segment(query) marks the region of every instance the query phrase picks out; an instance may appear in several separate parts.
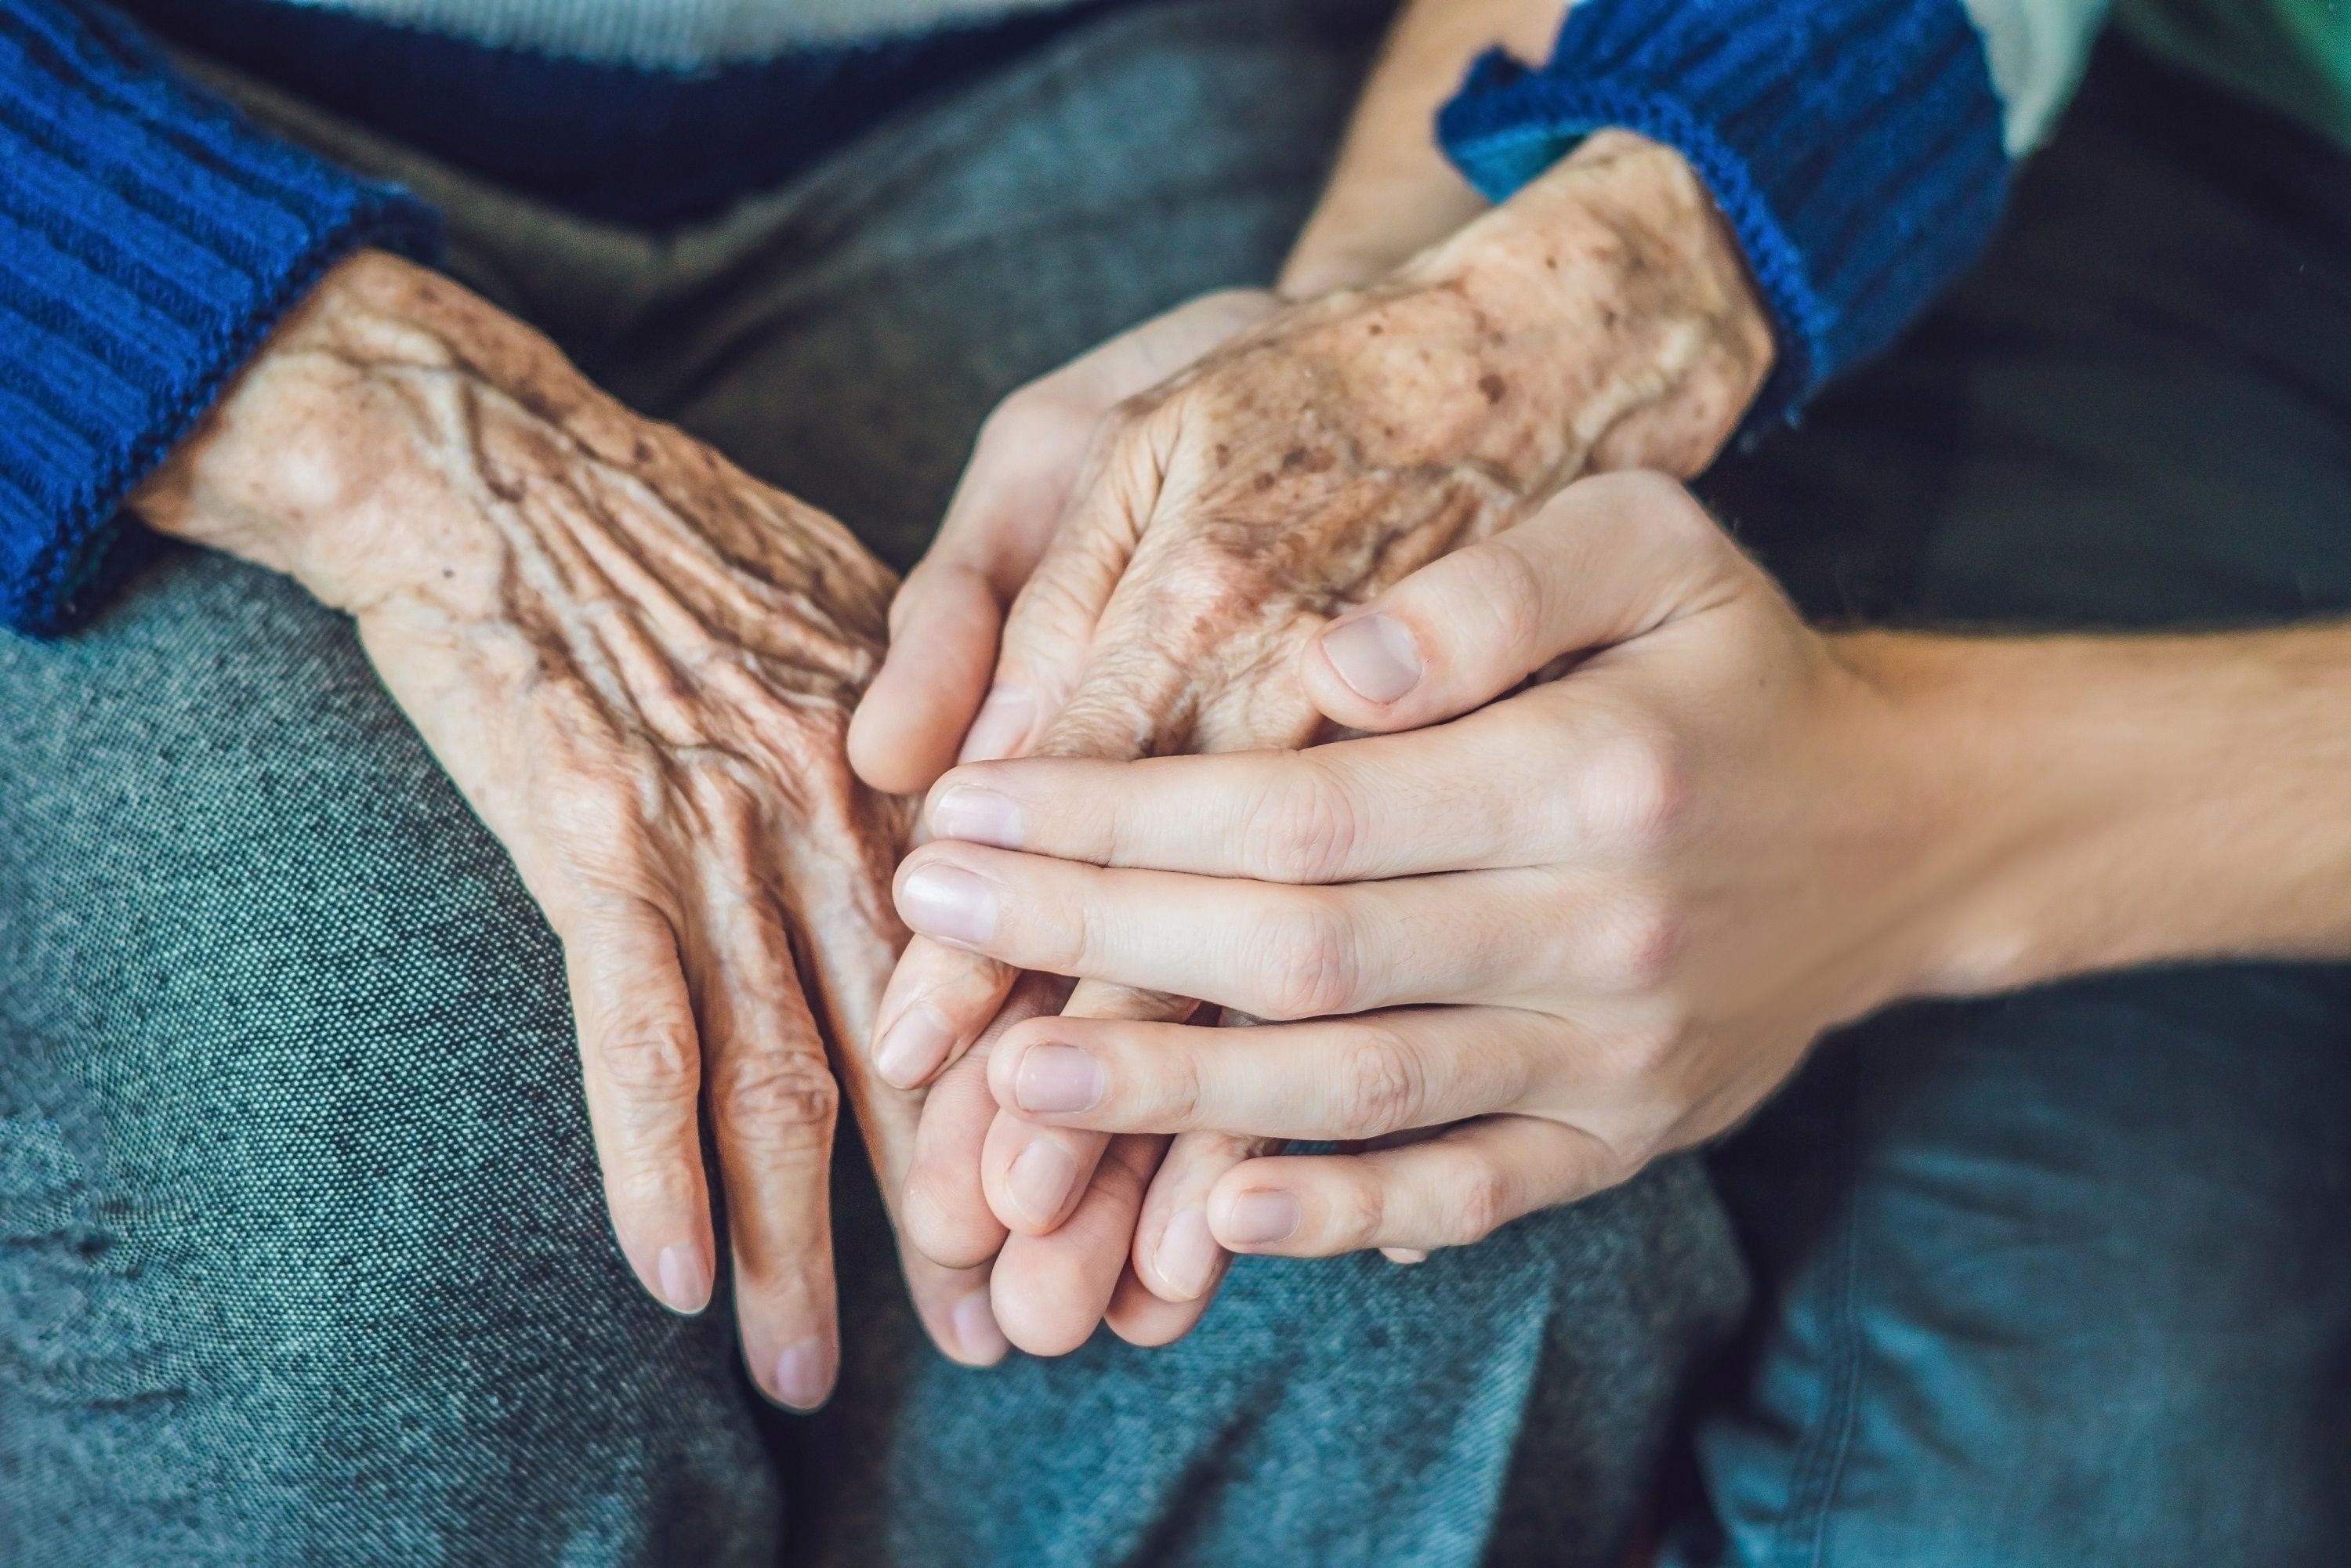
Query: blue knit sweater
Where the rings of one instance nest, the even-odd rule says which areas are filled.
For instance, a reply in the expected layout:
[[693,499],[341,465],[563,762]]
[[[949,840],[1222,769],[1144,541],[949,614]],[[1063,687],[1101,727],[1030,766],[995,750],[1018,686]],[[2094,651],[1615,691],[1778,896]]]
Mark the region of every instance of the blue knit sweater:
[[[337,258],[365,245],[430,257],[433,215],[403,192],[360,179],[261,131],[174,73],[136,24],[92,0],[0,0],[0,620],[23,632],[58,632],[89,612],[139,545],[118,514],[123,497],[184,436],[278,317]],[[1886,343],[1977,253],[1995,224],[2015,140],[1977,24],[1960,0],[1582,0],[1543,67],[1488,58],[1441,120],[1446,145],[1482,189],[1503,199],[1598,125],[1625,125],[1682,149],[1708,181],[1747,252],[1779,333],[1782,361],[1762,413],[1784,414],[1829,377]],[[161,0],[146,9],[179,37],[475,165],[507,183],[612,217],[675,222],[821,152],[892,103],[1066,21],[1067,12],[1031,9],[974,31],[825,48],[690,72],[531,54],[265,0]],[[503,118],[487,128],[448,111],[453,100]],[[699,185],[662,175],[702,171]]]

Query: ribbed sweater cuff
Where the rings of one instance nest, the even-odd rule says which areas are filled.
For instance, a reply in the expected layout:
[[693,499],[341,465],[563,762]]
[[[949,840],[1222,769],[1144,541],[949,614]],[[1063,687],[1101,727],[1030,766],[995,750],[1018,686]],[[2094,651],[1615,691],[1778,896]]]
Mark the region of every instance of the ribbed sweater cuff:
[[86,613],[123,559],[120,503],[194,424],[281,314],[340,257],[365,245],[424,256],[434,246],[431,213],[400,190],[360,180],[252,127],[227,105],[180,79],[130,25],[103,6],[51,0],[0,0],[0,622],[31,632],[62,632]]
[[1677,148],[1701,175],[1740,242],[1776,330],[1777,367],[1750,420],[1750,427],[1788,416],[1828,378],[1884,348],[1980,253],[2000,216],[2009,172],[1998,100],[1980,39],[1959,0],[1583,0],[1570,11],[1550,63],[1534,70],[1497,50],[1482,58],[1439,118],[1439,138],[1459,168],[1489,198],[1504,201],[1599,128],[1624,128]]

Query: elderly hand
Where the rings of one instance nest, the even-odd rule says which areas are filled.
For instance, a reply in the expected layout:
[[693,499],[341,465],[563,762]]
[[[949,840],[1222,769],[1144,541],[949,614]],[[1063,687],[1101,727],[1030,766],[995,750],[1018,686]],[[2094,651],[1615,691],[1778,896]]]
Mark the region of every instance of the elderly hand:
[[[1006,1112],[1041,1127],[1124,1134],[1210,1129],[1263,1138],[1374,1143],[1358,1153],[1248,1159],[1190,1197],[1186,1215],[1229,1250],[1296,1256],[1464,1245],[1518,1216],[1623,1181],[1653,1157],[1729,1128],[1783,1081],[1821,1031],[1901,996],[1958,985],[1949,914],[2004,849],[1952,781],[1906,639],[1818,635],[1678,487],[1652,474],[1587,479],[1514,530],[1428,567],[1322,635],[1301,660],[1301,686],[1334,726],[1384,734],[1293,753],[1138,761],[1027,760],[966,766],[943,779],[927,803],[935,841],[900,871],[900,904],[919,929],[1008,965],[1187,995],[1280,1022],[1242,1030],[1061,1017],[1023,1021],[992,1044],[987,1077]],[[904,888],[921,880],[953,881],[967,901],[952,921]],[[1571,672],[1520,691],[1528,676],[1566,659]]]
[[[1517,522],[1585,467],[1651,464],[1694,471],[1726,438],[1769,367],[1770,339],[1730,239],[1678,154],[1612,132],[1499,210],[1377,285],[1294,307],[1217,349],[1189,371],[1116,408],[1098,434],[1071,505],[1005,623],[992,685],[962,747],[967,759],[1018,755],[1106,758],[1306,744],[1323,722],[1293,674],[1298,652],[1331,618],[1444,553]],[[937,1259],[973,1264],[1014,1233],[996,1270],[996,1312],[1016,1344],[1052,1352],[1082,1341],[1118,1287],[1130,1238],[1136,1268],[1124,1298],[1147,1317],[1113,1324],[1144,1339],[1179,1333],[1190,1316],[1154,1313],[1134,1285],[1196,1313],[1222,1259],[1188,1229],[1164,1267],[1160,1216],[1134,1228],[1135,1203],[1160,1152],[1141,1142],[1116,1146],[1099,1183],[1090,1179],[1105,1149],[1097,1134],[1000,1120],[974,1127],[986,1102],[952,1082],[981,1069],[961,1059],[1011,985],[1014,967],[919,937],[903,959],[883,1005],[875,1058],[885,1079],[912,1085],[949,1071],[927,1113],[906,1215],[911,1236]],[[1191,1005],[1171,997],[1081,986],[1070,1007],[1077,1014],[1181,1019]],[[901,909],[920,927],[954,936],[955,888],[928,876],[899,882]],[[1245,1151],[1227,1139],[1180,1145],[1161,1185],[1200,1186]],[[934,735],[884,772],[861,749],[868,779],[913,787],[944,757]],[[907,702],[887,669],[865,711]]]
[[[824,1040],[863,1041],[902,936],[886,892],[909,812],[852,778],[842,747],[851,707],[878,661],[891,580],[833,520],[756,482],[681,432],[636,416],[594,389],[544,340],[444,278],[382,256],[363,255],[340,267],[279,330],[198,434],[133,500],[154,525],[291,574],[325,603],[350,612],[384,684],[517,866],[564,946],[590,1114],[618,1241],[638,1277],[673,1310],[697,1312],[713,1292],[716,1257],[696,1104],[706,1103],[726,1190],[737,1310],[746,1355],[762,1390],[797,1408],[822,1403],[839,1365],[827,1186],[838,1091]],[[951,1353],[987,1362],[1005,1349],[985,1311],[984,1278],[908,1257],[909,1276],[927,1325]],[[843,1075],[892,1191],[910,1157],[915,1105],[842,1056]]]

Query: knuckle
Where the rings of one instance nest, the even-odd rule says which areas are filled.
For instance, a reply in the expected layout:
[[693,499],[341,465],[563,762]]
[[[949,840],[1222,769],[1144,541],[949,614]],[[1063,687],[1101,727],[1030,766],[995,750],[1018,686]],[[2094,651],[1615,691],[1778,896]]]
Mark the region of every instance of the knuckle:
[[1249,813],[1243,831],[1243,859],[1250,876],[1259,880],[1301,883],[1323,883],[1338,879],[1347,864],[1359,837],[1359,813],[1346,790],[1324,763],[1301,757],[1281,766]]
[[1393,1031],[1379,1028],[1364,1028],[1352,1032],[1339,1064],[1335,1084],[1341,1124],[1353,1135],[1378,1136],[1412,1126],[1425,1095],[1416,1056]]
[[1375,1245],[1384,1234],[1387,1221],[1386,1191],[1378,1179],[1364,1179],[1348,1184],[1332,1203],[1329,1219],[1334,1232],[1333,1239],[1346,1248],[1360,1249]]
[[817,1061],[790,1056],[748,1065],[730,1075],[716,1100],[732,1138],[754,1146],[773,1149],[799,1149],[829,1138],[838,1114],[841,1090],[828,1068]]
[[1440,1226],[1446,1246],[1465,1246],[1483,1240],[1508,1221],[1510,1217],[1511,1184],[1502,1171],[1483,1163],[1466,1172],[1447,1201]]
[[1164,1117],[1172,1130],[1187,1130],[1199,1124],[1204,1101],[1204,1085],[1197,1059],[1189,1050],[1166,1052],[1161,1064],[1161,1082],[1156,1086],[1163,1102]]
[[1669,741],[1655,734],[1629,734],[1615,737],[1596,747],[1583,768],[1575,793],[1578,832],[1589,841],[1636,856],[1656,852],[1671,840],[1688,813],[1689,793],[1686,767]]
[[691,1097],[695,1089],[699,1065],[696,1042],[683,1024],[622,1030],[600,1039],[596,1054],[606,1078],[631,1099],[668,1103]]
[[1260,1017],[1279,1020],[1313,1018],[1348,1010],[1357,991],[1353,937],[1345,918],[1334,905],[1318,897],[1301,897],[1249,933],[1250,963],[1256,977],[1254,1004],[1248,1009]]
[[[1522,549],[1502,538],[1464,551],[1458,559],[1475,598],[1477,611],[1486,624],[1486,636],[1491,644],[1532,657],[1542,640],[1547,620],[1544,590],[1541,574]],[[1542,649],[1541,658],[1557,650]]]
[[1604,989],[1625,993],[1658,987],[1671,975],[1685,942],[1685,924],[1674,908],[1662,899],[1638,894],[1623,897],[1601,914],[1589,941],[1586,959],[1593,982]]
[[1629,1024],[1612,1032],[1604,1039],[1604,1060],[1610,1075],[1627,1086],[1651,1083],[1670,1074],[1679,1056],[1685,1030],[1681,1020],[1675,1017],[1657,1017]]

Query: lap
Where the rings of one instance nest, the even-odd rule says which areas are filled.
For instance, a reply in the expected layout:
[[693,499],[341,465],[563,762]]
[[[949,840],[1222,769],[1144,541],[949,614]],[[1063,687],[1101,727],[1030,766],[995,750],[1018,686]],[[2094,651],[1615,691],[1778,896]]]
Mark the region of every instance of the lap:
[[[1698,1438],[1703,1500],[1678,1549],[1686,1563],[2339,1563],[2351,1550],[2351,1413],[2342,1378],[2351,1346],[2351,1253],[2341,1221],[2351,1184],[2351,970],[2219,965],[2092,978],[2008,998],[1906,1008],[1837,1038],[1714,1164],[1756,1270],[1763,1312]],[[1979,275],[1886,363],[1822,405],[1810,427],[1723,471],[1714,498],[1815,613],[1903,622],[2130,628],[2269,623],[2351,608],[2351,275],[2341,158],[2218,110],[2193,115],[2152,68],[2110,54],[2057,143],[2024,178],[2009,229]]]
[[[816,1421],[757,1409],[735,1368],[724,1303],[695,1323],[663,1314],[629,1282],[603,1221],[555,944],[505,862],[382,696],[346,627],[282,582],[222,559],[173,553],[74,641],[0,646],[1,840],[0,1260],[26,1287],[0,1298],[0,1555],[54,1561],[709,1561],[773,1556],[786,1490],[807,1561],[936,1563],[1143,1561],[1468,1563],[1567,1536],[1596,1554],[1625,1527],[1690,1364],[1726,1331],[1743,1283],[1719,1209],[1692,1164],[1427,1268],[1252,1262],[1192,1341],[1154,1355],[1102,1338],[1073,1358],[969,1375],[927,1354],[908,1319],[872,1184],[843,1161],[844,1391]],[[651,241],[535,209],[256,89],[255,110],[355,162],[405,176],[449,212],[459,275],[548,328],[591,374],[843,517],[902,564],[929,534],[979,419],[1002,393],[1136,319],[1208,287],[1269,278],[1306,206],[1377,32],[1378,0],[1144,7],[1081,32],[703,230]]]
[[344,625],[281,581],[218,558],[177,557],[138,584],[91,631],[61,645],[0,643],[0,702],[12,716],[0,758],[0,1556],[26,1563],[434,1561],[456,1544],[510,1560],[629,1561],[660,1531],[714,1562],[751,1562],[775,1515],[723,1322],[674,1320],[635,1291],[604,1226],[555,947],[496,846],[464,810],[381,695]]
[[[1031,1563],[1049,1568],[1128,1562],[1200,1568],[1374,1563],[1431,1568],[1543,1562],[1573,1568],[1616,1568],[1660,1469],[1692,1372],[1720,1342],[1742,1302],[1742,1279],[1706,1176],[1693,1160],[1671,1160],[1619,1192],[1511,1227],[1483,1244],[1403,1270],[1372,1255],[1332,1261],[1244,1260],[1197,1331],[1171,1348],[1140,1351],[1102,1333],[1071,1357],[1017,1359],[978,1375],[923,1354],[873,1366],[872,1346],[852,1348],[842,1396],[815,1421],[794,1424],[792,1480],[815,1497],[816,1559],[845,1564]],[[871,1258],[852,1266],[863,1292],[891,1288]]]

